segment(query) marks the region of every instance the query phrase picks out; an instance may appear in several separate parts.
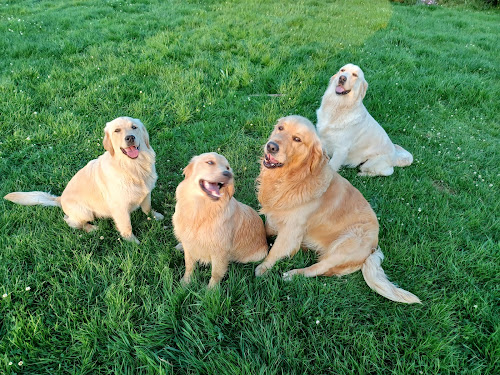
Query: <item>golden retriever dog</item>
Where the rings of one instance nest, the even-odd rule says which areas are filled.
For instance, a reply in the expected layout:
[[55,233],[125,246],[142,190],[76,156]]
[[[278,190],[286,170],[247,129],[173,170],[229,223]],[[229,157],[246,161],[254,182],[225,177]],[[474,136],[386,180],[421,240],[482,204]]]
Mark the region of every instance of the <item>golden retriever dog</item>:
[[182,280],[185,284],[190,282],[194,267],[197,261],[212,265],[211,277],[208,287],[213,287],[218,284],[225,274],[229,263],[234,261],[242,263],[260,261],[267,255],[268,247],[264,225],[257,212],[248,206],[239,202],[233,197],[234,191],[234,177],[228,161],[221,155],[212,152],[203,154],[193,157],[184,171],[185,179],[177,186],[175,212],[172,218],[175,236],[181,242],[176,248],[183,249],[185,258],[185,273]]
[[90,223],[96,218],[112,218],[118,230],[123,238],[129,241],[139,243],[132,231],[130,213],[140,207],[145,214],[151,213],[155,219],[162,220],[164,216],[151,209],[151,192],[155,186],[157,175],[155,169],[155,153],[149,143],[149,136],[145,127],[140,120],[127,117],[120,117],[106,124],[103,145],[106,152],[98,158],[90,161],[86,166],[77,172],[69,182],[60,197],[43,192],[14,192],[6,195],[4,199],[23,205],[33,205],[56,206],[61,207],[65,214],[64,220],[71,227],[84,230],[89,232],[98,228]]
[[362,101],[365,96],[368,85],[363,72],[358,66],[351,64],[346,64],[330,80],[328,87],[322,98],[321,106],[317,111],[317,129],[324,148],[331,157],[330,165],[335,172],[343,165],[353,167],[360,166],[359,175],[374,176],[388,176],[392,174],[395,166],[403,167],[412,164],[413,156],[399,145],[393,144],[385,131],[368,112]]
[[256,276],[260,276],[272,267],[278,260],[288,256],[292,256],[302,247],[312,249],[319,255],[319,261],[310,267],[288,271],[284,275],[285,280],[297,275],[312,277],[319,275],[328,276],[342,276],[361,269],[365,280],[368,286],[383,296],[394,301],[406,303],[420,303],[419,299],[411,293],[397,287],[388,280],[381,266],[383,255],[378,245],[379,224],[376,215],[362,194],[328,165],[328,157],[324,152],[319,138],[311,122],[300,116],[289,116],[279,120],[264,148],[265,154],[258,179],[258,199],[262,207],[261,211],[266,217],[266,230],[268,235],[278,235],[266,259],[255,269]]

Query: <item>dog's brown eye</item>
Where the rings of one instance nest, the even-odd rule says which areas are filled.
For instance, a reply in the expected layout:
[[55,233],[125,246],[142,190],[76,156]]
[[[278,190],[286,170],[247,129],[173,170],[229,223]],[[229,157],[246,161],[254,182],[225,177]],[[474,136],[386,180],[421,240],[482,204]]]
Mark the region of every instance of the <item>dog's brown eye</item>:
[[355,77],[357,77],[359,76],[355,73],[353,73],[354,78]]
[[226,168],[229,172],[230,168],[228,165]]
[[301,142],[301,139],[298,137],[293,137],[293,140],[296,142]]
[[122,130],[120,129],[115,129],[115,131],[114,132],[118,133]]
[[137,126],[132,126],[132,129],[135,129],[133,130],[137,129]]
[[207,161],[207,164],[212,165],[214,165],[214,162],[212,161]]
[[339,71],[344,72],[345,72],[345,69],[342,69]]
[[279,126],[278,129],[279,130],[281,131],[285,128],[283,126]]

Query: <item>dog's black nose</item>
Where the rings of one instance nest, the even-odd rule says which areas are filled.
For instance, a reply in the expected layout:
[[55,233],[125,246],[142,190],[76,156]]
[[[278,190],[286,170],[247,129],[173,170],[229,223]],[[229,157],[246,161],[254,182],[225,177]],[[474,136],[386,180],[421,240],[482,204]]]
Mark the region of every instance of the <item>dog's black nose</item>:
[[267,143],[267,151],[270,153],[275,153],[279,151],[279,145],[276,143],[271,141]]
[[232,173],[231,172],[226,170],[225,172],[224,170],[223,174],[222,172],[223,176],[230,178],[232,177]]
[[339,82],[340,84],[344,84],[346,82],[347,78],[345,75],[341,75],[339,78]]
[[135,139],[135,136],[133,135],[127,135],[125,138],[125,140],[127,143],[128,144],[134,143]]

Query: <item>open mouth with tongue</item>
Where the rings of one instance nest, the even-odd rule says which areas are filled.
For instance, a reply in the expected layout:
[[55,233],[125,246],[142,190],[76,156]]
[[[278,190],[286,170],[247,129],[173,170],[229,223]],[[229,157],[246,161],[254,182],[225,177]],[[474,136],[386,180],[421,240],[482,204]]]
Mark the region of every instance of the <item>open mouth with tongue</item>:
[[139,155],[139,147],[137,146],[132,146],[125,148],[121,148],[121,151],[130,158],[133,159],[137,158]]
[[263,165],[267,168],[273,168],[282,167],[283,165],[283,163],[281,163],[270,154],[266,154],[264,159],[263,161]]
[[226,185],[222,182],[210,182],[206,180],[201,179],[199,182],[201,188],[211,199],[216,200],[221,199],[222,195],[220,190]]
[[351,90],[345,90],[343,86],[340,83],[338,86],[337,84],[335,91],[337,95],[344,95],[348,94]]

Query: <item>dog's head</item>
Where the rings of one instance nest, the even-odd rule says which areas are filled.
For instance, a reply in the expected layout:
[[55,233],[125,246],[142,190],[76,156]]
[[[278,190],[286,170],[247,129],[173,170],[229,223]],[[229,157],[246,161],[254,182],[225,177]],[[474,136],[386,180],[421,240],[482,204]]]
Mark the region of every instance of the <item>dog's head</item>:
[[140,120],[127,117],[120,117],[110,122],[107,123],[104,132],[103,147],[114,157],[121,157],[129,159],[137,159],[142,151],[152,150],[149,143],[149,136],[145,127]]
[[206,153],[193,157],[188,165],[184,170],[185,180],[189,180],[194,187],[195,194],[203,197],[207,197],[215,201],[226,198],[231,198],[234,193],[234,182],[233,173],[228,161],[225,157],[212,151],[211,153]]
[[310,173],[327,160],[327,156],[323,151],[321,143],[313,124],[307,119],[300,116],[293,115],[279,119],[264,148],[265,156],[261,165],[267,169],[277,169],[289,171],[299,169],[305,173]]
[[369,84],[365,80],[363,71],[357,65],[351,64],[347,64],[340,69],[335,75],[330,78],[329,88],[335,91],[335,95],[353,99],[364,99]]

